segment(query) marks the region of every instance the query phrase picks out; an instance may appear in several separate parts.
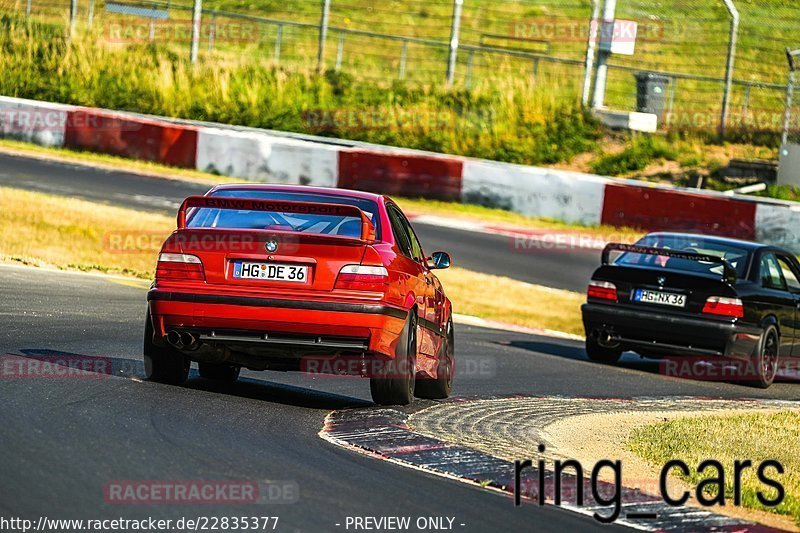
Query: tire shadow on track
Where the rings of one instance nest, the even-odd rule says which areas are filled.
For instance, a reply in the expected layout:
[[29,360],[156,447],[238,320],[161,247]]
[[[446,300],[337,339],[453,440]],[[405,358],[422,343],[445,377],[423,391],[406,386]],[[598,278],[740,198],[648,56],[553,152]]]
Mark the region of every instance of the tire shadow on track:
[[[571,360],[584,362],[588,364],[597,364],[588,360],[585,349],[581,346],[574,346],[543,341],[511,341],[508,345],[514,347],[538,353],[542,353]],[[660,374],[660,360],[646,359],[640,359],[639,356],[630,352],[626,352],[620,362],[612,366],[616,367],[644,372],[652,374]]]
[[[619,362],[612,365],[604,365],[589,360],[583,347],[579,346],[560,344],[543,341],[511,341],[506,345],[537,353],[541,353],[601,367],[625,369],[663,377],[667,379],[717,383],[721,382],[734,384],[747,387],[748,383],[739,383],[731,373],[725,374],[729,364],[718,360],[703,360],[699,358],[693,358],[681,357],[652,359],[644,358],[633,352],[625,352]],[[774,383],[798,383],[800,376],[793,365],[787,362],[787,368],[780,370]]]
[[[47,349],[22,348],[17,354],[3,354],[4,378],[16,378],[67,379],[71,376],[82,376],[97,380],[117,378],[146,382],[143,362],[138,360],[116,357],[97,356]],[[374,406],[372,402],[339,394],[247,377],[241,377],[236,383],[222,383],[200,377],[196,370],[192,368],[188,381],[181,388],[217,394],[221,394],[277,404],[325,411]],[[152,383],[153,386],[176,388],[177,387]]]

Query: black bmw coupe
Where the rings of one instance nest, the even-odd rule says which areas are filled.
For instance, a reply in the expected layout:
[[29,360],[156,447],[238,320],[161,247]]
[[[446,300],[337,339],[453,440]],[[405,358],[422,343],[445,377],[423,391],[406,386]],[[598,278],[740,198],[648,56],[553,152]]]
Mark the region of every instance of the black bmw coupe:
[[624,351],[634,351],[644,357],[685,357],[712,364],[716,361],[739,369],[733,378],[766,388],[772,384],[780,366],[793,358],[800,363],[800,264],[793,254],[781,248],[726,238],[674,233],[651,233],[634,244],[608,244],[602,254],[602,264],[594,273],[588,288],[588,301],[582,308],[586,339],[586,351],[590,360],[610,364],[616,363]]

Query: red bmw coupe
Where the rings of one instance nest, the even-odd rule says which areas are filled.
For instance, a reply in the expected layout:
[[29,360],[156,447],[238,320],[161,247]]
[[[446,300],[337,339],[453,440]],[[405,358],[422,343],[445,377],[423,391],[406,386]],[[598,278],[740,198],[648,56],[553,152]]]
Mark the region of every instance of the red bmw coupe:
[[380,404],[408,404],[415,397],[438,399],[450,395],[454,365],[454,339],[451,304],[433,270],[450,267],[451,257],[443,251],[426,256],[408,219],[390,198],[358,191],[298,186],[252,185],[227,185],[213,188],[205,195],[186,198],[179,210],[176,230],[164,242],[158,259],[155,280],[149,292],[143,354],[147,378],[157,382],[181,385],[187,378],[191,362],[197,361],[201,377],[234,382],[242,367],[254,370],[302,371],[316,373],[369,376],[373,400]]

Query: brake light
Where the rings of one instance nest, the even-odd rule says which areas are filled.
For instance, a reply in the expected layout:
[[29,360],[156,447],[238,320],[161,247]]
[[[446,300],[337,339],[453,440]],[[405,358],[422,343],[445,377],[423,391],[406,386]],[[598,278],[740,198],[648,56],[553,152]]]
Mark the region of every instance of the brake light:
[[196,256],[188,254],[172,253],[162,253],[159,254],[156,272],[156,279],[185,280],[205,280],[203,266],[201,260]]
[[730,298],[724,297],[712,296],[707,299],[703,309],[703,313],[721,316],[741,318],[744,317],[744,309],[743,302],[738,298]]
[[612,301],[617,301],[617,290],[615,285],[610,282],[592,280],[589,284],[587,294],[589,298],[593,298]]
[[346,265],[341,269],[336,281],[335,288],[340,289],[383,292],[388,282],[388,272],[384,266]]

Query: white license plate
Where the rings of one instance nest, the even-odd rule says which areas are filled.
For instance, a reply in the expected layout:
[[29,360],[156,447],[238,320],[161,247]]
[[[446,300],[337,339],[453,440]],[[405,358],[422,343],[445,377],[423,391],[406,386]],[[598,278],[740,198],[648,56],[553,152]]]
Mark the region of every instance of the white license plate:
[[289,282],[304,283],[308,281],[308,266],[302,266],[286,264],[282,264],[241,262],[234,262],[233,278],[242,279],[252,279],[269,280]]
[[633,300],[637,302],[657,304],[679,307],[685,307],[686,303],[686,295],[656,291],[641,289],[636,289],[633,296]]

